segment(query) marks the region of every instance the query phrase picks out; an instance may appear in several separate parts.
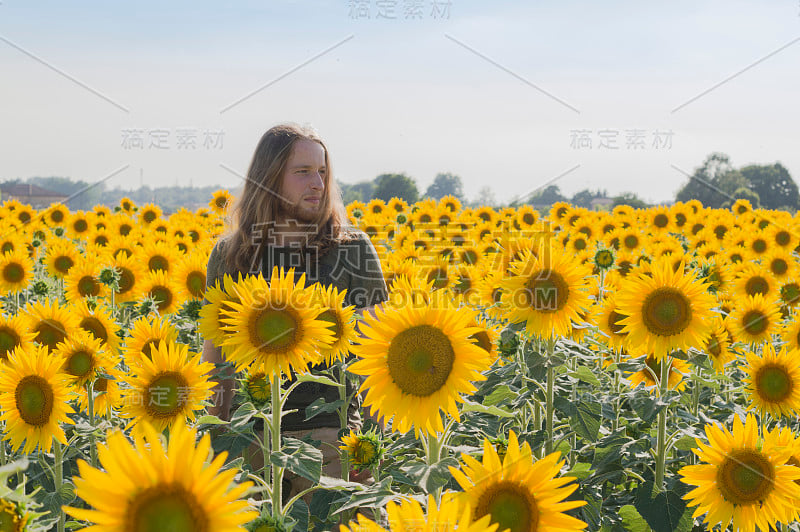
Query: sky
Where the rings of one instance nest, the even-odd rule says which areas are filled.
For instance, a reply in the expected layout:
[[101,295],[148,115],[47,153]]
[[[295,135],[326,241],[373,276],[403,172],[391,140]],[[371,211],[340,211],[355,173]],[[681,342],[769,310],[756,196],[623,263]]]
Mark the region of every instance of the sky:
[[782,163],[800,182],[800,98],[800,0],[647,2],[407,0],[328,1],[304,0],[134,2],[1,0],[0,15],[0,180],[41,176],[62,176],[126,189],[174,185],[239,187],[260,136],[273,125],[287,121],[313,125],[329,147],[333,173],[344,184],[370,180],[382,173],[406,172],[423,192],[440,171],[460,175],[469,200],[489,186],[498,201],[507,201],[553,183],[568,195],[586,188],[635,193],[651,202],[667,202],[712,151],[727,153],[734,165]]

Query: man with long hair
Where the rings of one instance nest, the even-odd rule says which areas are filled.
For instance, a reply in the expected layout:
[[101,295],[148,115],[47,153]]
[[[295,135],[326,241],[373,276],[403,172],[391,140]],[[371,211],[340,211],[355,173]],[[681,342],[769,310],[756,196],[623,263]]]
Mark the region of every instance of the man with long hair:
[[[262,273],[268,278],[274,266],[295,269],[296,280],[305,272],[307,285],[318,282],[324,286],[333,285],[340,290],[347,289],[344,306],[354,305],[357,312],[369,311],[388,298],[379,258],[368,236],[349,224],[339,188],[334,179],[328,151],[324,143],[312,128],[292,124],[282,124],[271,128],[262,136],[253,156],[242,193],[233,205],[225,233],[220,237],[209,256],[206,287],[211,287],[227,273],[233,276]],[[300,385],[288,397],[285,408],[298,410],[282,417],[281,431],[296,437],[310,434],[312,439],[322,441],[323,457],[330,459],[324,470],[330,477],[341,474],[339,458],[329,448],[338,444],[339,417],[335,412],[318,415],[305,421],[305,408],[322,396],[328,403],[338,400],[338,389],[309,381]],[[234,388],[233,370],[229,366],[217,379],[216,396],[222,400],[208,409],[211,414],[229,421]],[[359,397],[350,388],[347,395],[356,397],[348,407],[348,428],[360,428]],[[224,362],[221,352],[210,340],[204,340],[203,360],[220,365]],[[303,478],[292,479],[291,495],[305,488]]]

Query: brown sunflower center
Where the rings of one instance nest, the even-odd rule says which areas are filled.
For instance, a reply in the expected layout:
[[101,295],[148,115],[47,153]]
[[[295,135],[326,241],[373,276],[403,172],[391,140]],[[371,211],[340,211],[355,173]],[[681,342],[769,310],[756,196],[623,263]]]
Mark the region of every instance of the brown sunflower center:
[[24,279],[25,275],[25,271],[24,267],[20,264],[16,263],[9,263],[3,268],[2,275],[5,282],[12,283],[20,283]]
[[738,449],[730,452],[719,467],[717,473],[717,486],[726,501],[735,505],[748,505],[764,500],[774,488],[775,474],[775,468],[762,453],[751,449]]
[[119,294],[124,294],[132,289],[135,283],[135,277],[130,269],[118,266],[120,277],[118,282],[119,288]]
[[607,324],[612,333],[616,335],[623,336],[627,334],[622,332],[625,327],[620,322],[629,316],[624,315],[612,310],[609,314]]
[[206,277],[204,273],[199,271],[191,271],[186,278],[186,286],[190,294],[194,297],[199,298],[203,296],[206,282]]
[[169,308],[173,300],[173,295],[172,290],[168,287],[160,285],[155,285],[150,291],[151,296],[156,300],[159,311],[162,312],[166,309]]
[[747,280],[745,287],[745,291],[748,295],[753,296],[757,294],[767,294],[769,291],[769,284],[767,280],[763,277],[759,276],[754,276]]
[[187,381],[183,375],[178,372],[172,371],[162,372],[152,379],[146,391],[145,406],[149,415],[156,418],[167,418],[172,417],[181,411],[188,401],[188,396],[190,389]]
[[791,234],[785,230],[781,230],[776,233],[774,238],[776,243],[781,246],[787,246],[791,241]]
[[223,208],[226,206],[227,202],[227,197],[223,196],[220,196],[215,199],[215,205],[219,208]]
[[712,335],[707,343],[707,350],[710,355],[715,358],[719,357],[722,352],[722,348],[720,340],[718,339],[716,335]]
[[94,365],[94,357],[89,353],[81,349],[70,354],[67,359],[65,365],[66,372],[76,377],[85,377],[90,373]]
[[544,269],[540,271],[531,278],[526,284],[526,290],[522,291],[525,299],[525,306],[528,306],[539,312],[549,313],[558,311],[564,308],[568,300],[569,294],[569,286],[560,274],[551,270]]
[[754,380],[756,391],[763,401],[778,403],[784,400],[792,393],[794,386],[794,382],[786,367],[778,364],[769,364],[760,368],[757,372]]
[[0,359],[6,359],[9,352],[19,345],[20,341],[20,336],[13,328],[6,326],[2,326],[0,329]]
[[474,341],[474,343],[486,351],[491,353],[492,347],[492,343],[488,334],[485,330],[477,333],[472,334],[469,338]]
[[433,288],[438,290],[447,286],[449,281],[447,269],[438,267],[431,269],[427,276],[427,282],[433,282]]
[[108,391],[108,379],[102,377],[98,377],[95,381],[93,387],[93,392],[100,393]]
[[477,503],[475,510],[475,518],[478,519],[487,515],[491,516],[491,523],[499,524],[498,530],[509,530],[513,532],[525,532],[538,529],[540,514],[535,498],[524,485],[507,480],[492,484],[484,491]]
[[342,331],[342,327],[338,315],[333,310],[329,309],[320,314],[317,319],[329,323],[328,328],[330,328],[333,333],[335,337],[335,342],[339,339]]
[[84,232],[88,230],[88,224],[86,220],[80,219],[78,221],[77,219],[73,225],[73,230],[74,228],[75,232],[80,233]]
[[0,499],[0,532],[21,532],[23,523],[16,509],[16,504]]
[[143,219],[146,223],[150,223],[156,219],[157,218],[157,214],[153,211],[149,210],[142,214]]
[[169,260],[161,255],[153,255],[148,261],[148,269],[151,271],[161,270],[168,271],[169,267]]
[[59,272],[63,274],[67,274],[74,264],[73,258],[63,255],[56,258],[53,263],[55,269]]
[[639,240],[637,236],[633,235],[628,235],[623,239],[623,243],[626,248],[630,249],[634,249],[638,246]]
[[642,307],[642,317],[645,326],[650,333],[659,336],[671,336],[679,334],[688,327],[692,318],[692,311],[690,303],[685,295],[677,289],[669,287],[662,287],[656,289],[647,296]]
[[754,335],[758,335],[764,332],[767,328],[769,324],[768,318],[764,313],[757,309],[753,309],[745,313],[743,317],[743,327],[747,333]]
[[50,419],[53,408],[54,400],[54,396],[52,387],[44,378],[34,375],[30,375],[22,378],[16,386],[15,393],[16,408],[20,416],[26,424],[38,427],[47,424]]
[[80,323],[80,327],[90,333],[96,338],[106,343],[108,339],[108,333],[105,327],[99,319],[91,316],[87,316],[82,319]]
[[175,484],[160,484],[144,490],[137,494],[135,498],[129,502],[125,512],[124,525],[125,532],[159,532],[168,530],[172,532],[209,532],[209,519],[201,505],[197,501],[195,495],[188,491],[182,486]]
[[794,282],[790,282],[781,287],[780,292],[781,298],[784,303],[788,305],[795,305],[800,299],[800,285]]
[[669,222],[669,219],[666,214],[660,213],[654,217],[653,222],[655,226],[659,228],[663,228],[667,226]]
[[92,275],[89,275],[81,277],[77,284],[77,289],[79,293],[82,297],[96,296],[99,292],[100,288],[99,284]]
[[280,309],[267,308],[261,312],[254,314],[251,326],[251,342],[259,349],[263,351],[282,351],[288,349],[294,345],[300,333],[299,328],[302,325],[290,309]]
[[61,342],[65,339],[66,335],[63,325],[57,321],[49,319],[42,319],[34,328],[35,333],[36,331],[35,341],[43,345],[47,346],[49,350],[55,349],[57,344]]
[[788,270],[789,266],[787,262],[782,258],[774,258],[770,263],[770,269],[773,274],[778,275],[784,275]]
[[752,244],[752,250],[757,253],[764,253],[767,249],[767,242],[763,239],[759,238],[754,240]]
[[403,393],[419,396],[429,396],[444,386],[451,372],[456,357],[449,338],[439,328],[425,324],[410,327],[397,334],[388,348],[387,361],[390,376]]

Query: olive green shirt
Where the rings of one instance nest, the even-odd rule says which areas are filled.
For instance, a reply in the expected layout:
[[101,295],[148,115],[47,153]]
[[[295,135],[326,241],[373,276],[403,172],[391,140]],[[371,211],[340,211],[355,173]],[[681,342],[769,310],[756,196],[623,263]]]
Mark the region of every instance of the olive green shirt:
[[[332,247],[315,261],[312,255],[304,255],[296,248],[264,245],[256,271],[261,271],[268,280],[274,266],[282,267],[286,270],[294,266],[296,281],[305,273],[305,285],[309,286],[318,282],[325,287],[332,285],[341,291],[346,290],[344,306],[354,305],[358,310],[388,300],[388,293],[379,258],[368,236],[361,231],[355,231],[355,238]],[[282,420],[282,430],[307,430],[324,427],[339,427],[339,418],[335,412],[320,414],[305,422],[305,408],[322,396],[327,403],[338,400],[338,392],[335,387],[309,382],[300,385],[291,393],[286,403],[286,410],[298,409],[296,412],[285,415]],[[217,241],[209,256],[206,278],[206,288],[218,283],[222,287],[222,277],[226,272],[222,260],[221,248],[225,241]],[[349,407],[349,425],[359,425],[359,400],[357,396]],[[324,369],[325,365],[318,365],[311,369]],[[348,386],[348,396],[355,391]]]

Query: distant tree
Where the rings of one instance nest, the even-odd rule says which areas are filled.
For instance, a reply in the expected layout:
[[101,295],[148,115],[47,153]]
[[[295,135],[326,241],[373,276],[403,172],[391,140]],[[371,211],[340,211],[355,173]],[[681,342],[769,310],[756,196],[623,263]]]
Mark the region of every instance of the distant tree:
[[648,204],[641,199],[634,193],[626,192],[614,197],[612,205],[615,207],[619,205],[628,205],[635,208],[647,208]]
[[478,192],[478,194],[474,201],[471,204],[471,206],[476,207],[484,206],[495,207],[497,206],[497,201],[494,193],[491,187],[487,186],[483,186]]
[[397,197],[404,200],[411,205],[419,200],[419,193],[415,181],[410,177],[402,173],[400,174],[383,174],[378,176],[375,181],[375,188],[373,193],[373,197],[388,201],[393,197]]
[[775,209],[787,206],[794,208],[800,207],[800,195],[796,184],[786,168],[779,163],[772,165],[751,165],[741,168],[740,172],[749,183],[749,188],[758,195],[762,208]]
[[745,199],[749,201],[754,209],[761,207],[759,195],[752,190],[746,187],[741,187],[736,190],[731,198],[722,204],[722,208],[730,208],[737,199]]
[[46,189],[51,190],[70,197],[66,204],[71,210],[91,210],[96,204],[101,203],[102,196],[105,189],[105,183],[89,183],[81,180],[75,181],[69,178],[52,176],[54,177],[32,177],[27,180],[28,183],[36,185]]
[[460,177],[450,173],[438,173],[433,182],[426,190],[424,196],[437,200],[445,196],[450,195],[454,196],[460,200],[464,200],[463,185]]
[[576,206],[586,208],[590,208],[592,200],[598,197],[605,197],[605,191],[592,191],[588,189],[584,189],[574,194],[570,202],[571,203]]
[[719,208],[723,202],[729,199],[737,189],[743,186],[747,186],[746,180],[741,180],[734,176],[723,177],[734,171],[729,158],[726,154],[715,152],[708,156],[701,167],[696,169],[688,181],[678,192],[676,196],[677,201],[685,202],[694,199],[701,201],[705,206]]
[[548,206],[560,201],[567,201],[567,198],[561,194],[560,189],[557,185],[550,185],[530,195],[527,201],[527,203],[539,206]]

